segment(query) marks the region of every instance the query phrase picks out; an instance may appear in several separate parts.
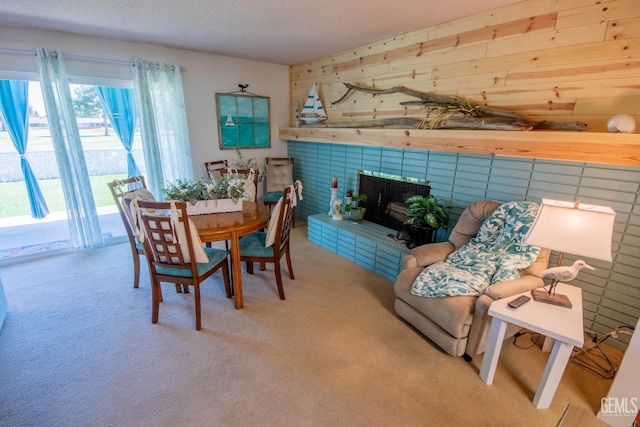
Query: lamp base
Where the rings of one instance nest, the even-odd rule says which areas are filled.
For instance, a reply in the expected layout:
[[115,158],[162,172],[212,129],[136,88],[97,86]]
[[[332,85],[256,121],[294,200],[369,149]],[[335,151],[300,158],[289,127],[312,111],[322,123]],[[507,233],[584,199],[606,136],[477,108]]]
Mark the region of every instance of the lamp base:
[[547,291],[543,289],[535,289],[530,291],[534,301],[560,306],[567,308],[572,308],[572,303],[566,295],[558,294],[553,295],[549,295]]

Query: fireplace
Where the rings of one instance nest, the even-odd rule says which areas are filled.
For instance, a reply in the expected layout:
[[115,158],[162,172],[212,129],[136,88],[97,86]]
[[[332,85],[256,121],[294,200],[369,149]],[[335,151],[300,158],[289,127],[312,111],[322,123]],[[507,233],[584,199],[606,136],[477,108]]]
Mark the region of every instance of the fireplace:
[[430,192],[430,182],[419,179],[363,170],[359,170],[358,194],[367,194],[368,199],[364,206],[366,210],[364,219],[387,227],[395,230],[400,231],[406,218],[407,207],[404,202],[410,197],[416,195],[428,196]]

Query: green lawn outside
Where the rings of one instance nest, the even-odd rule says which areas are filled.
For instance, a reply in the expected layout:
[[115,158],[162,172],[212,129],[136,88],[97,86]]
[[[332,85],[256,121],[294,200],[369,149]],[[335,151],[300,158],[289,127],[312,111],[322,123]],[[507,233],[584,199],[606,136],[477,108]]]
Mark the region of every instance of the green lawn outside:
[[[27,216],[31,214],[24,180],[16,182],[0,183],[0,218],[4,218],[16,216]],[[109,189],[107,183],[117,179],[125,179],[127,174],[119,174],[115,175],[106,175],[90,176],[91,185],[95,202],[97,207],[103,206],[114,205],[114,201]],[[50,212],[66,211],[61,184],[59,179],[52,179],[38,181]]]
[[[6,218],[16,216],[27,216],[31,215],[26,189],[24,181],[0,183],[0,218]],[[113,130],[111,128],[107,137],[103,127],[90,129],[79,129],[83,149],[123,149],[122,144]],[[66,210],[61,184],[59,179],[38,180],[38,181],[50,212],[58,212]],[[90,176],[91,184],[95,201],[97,207],[115,204],[106,183],[116,180],[126,178],[125,173],[117,175],[100,175]],[[49,128],[30,128],[27,149],[27,154],[39,151],[53,151]],[[16,150],[7,131],[0,131],[0,152],[8,152],[15,153]],[[133,148],[141,149],[141,139],[139,131],[136,131]]]

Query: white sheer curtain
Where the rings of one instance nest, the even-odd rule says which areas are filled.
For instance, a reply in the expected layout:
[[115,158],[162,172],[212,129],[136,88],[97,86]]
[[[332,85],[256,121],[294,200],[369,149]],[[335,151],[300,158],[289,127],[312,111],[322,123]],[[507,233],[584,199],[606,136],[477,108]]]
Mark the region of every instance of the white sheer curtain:
[[68,78],[62,55],[59,50],[51,52],[44,48],[37,47],[35,56],[44,101],[67,210],[72,247],[77,249],[84,248],[93,248],[104,246],[103,238],[100,227],[76,120],[73,108]]
[[137,108],[140,120],[143,150],[146,165],[147,179],[150,190],[157,198],[162,199],[162,190],[168,182],[173,182],[177,179],[193,179],[193,172],[180,68],[177,64],[170,65],[138,59],[133,59],[131,64]]

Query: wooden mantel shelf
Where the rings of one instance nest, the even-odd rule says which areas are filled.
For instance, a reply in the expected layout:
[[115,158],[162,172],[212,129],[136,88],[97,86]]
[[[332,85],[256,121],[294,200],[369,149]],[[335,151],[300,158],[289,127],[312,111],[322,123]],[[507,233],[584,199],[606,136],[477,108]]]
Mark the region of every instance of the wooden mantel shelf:
[[278,136],[283,140],[362,145],[396,148],[485,155],[543,159],[640,167],[640,134],[627,134],[598,132],[550,131],[495,131],[461,130],[374,129],[360,128],[330,128],[280,127]]

